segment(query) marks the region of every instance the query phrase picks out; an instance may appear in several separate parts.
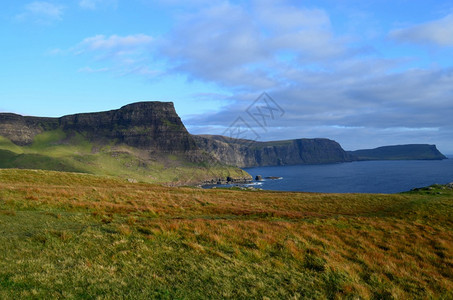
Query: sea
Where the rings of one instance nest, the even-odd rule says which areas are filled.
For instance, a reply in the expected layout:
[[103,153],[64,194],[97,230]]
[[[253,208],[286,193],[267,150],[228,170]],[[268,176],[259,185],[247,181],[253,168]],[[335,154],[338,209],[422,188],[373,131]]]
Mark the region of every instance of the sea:
[[[410,160],[388,161],[365,161],[316,165],[301,165],[257,167],[243,169],[255,178],[258,174],[263,177],[263,181],[254,181],[247,185],[265,190],[334,193],[396,193],[408,191],[414,188],[423,187],[435,184],[444,184],[453,182],[453,155],[444,160]],[[270,176],[275,179],[265,179]]]

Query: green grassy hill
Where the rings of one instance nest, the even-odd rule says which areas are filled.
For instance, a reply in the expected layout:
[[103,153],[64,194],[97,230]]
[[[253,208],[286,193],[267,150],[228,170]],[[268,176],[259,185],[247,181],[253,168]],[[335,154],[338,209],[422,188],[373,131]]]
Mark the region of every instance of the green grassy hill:
[[453,191],[442,185],[396,195],[292,193],[261,191],[205,190],[193,188],[174,188],[143,183],[130,183],[123,179],[81,174],[48,171],[11,169],[0,171],[0,299],[30,298],[141,299],[211,299],[215,298],[270,299],[326,298],[375,299],[453,298]]

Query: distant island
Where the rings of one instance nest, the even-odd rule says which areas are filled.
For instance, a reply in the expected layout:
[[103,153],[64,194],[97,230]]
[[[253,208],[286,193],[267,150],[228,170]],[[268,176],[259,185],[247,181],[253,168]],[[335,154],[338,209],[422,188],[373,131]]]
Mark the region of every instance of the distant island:
[[381,147],[374,149],[346,151],[335,141],[326,138],[300,139],[262,142],[238,139],[215,135],[193,135],[188,132],[174,108],[173,103],[153,101],[133,103],[111,111],[75,114],[57,118],[31,117],[8,113],[0,113],[0,168],[37,169],[78,172],[121,177],[131,181],[156,182],[174,185],[226,182],[238,182],[252,180],[251,176],[241,169],[245,167],[338,163],[367,160],[430,159],[446,159],[444,155],[438,151],[435,145],[418,144]]
[[373,149],[367,149],[352,151],[348,151],[349,154],[357,160],[361,161],[368,160],[440,160],[448,158],[438,150],[435,145],[421,144],[409,144],[405,145],[401,145],[387,146],[380,147]]

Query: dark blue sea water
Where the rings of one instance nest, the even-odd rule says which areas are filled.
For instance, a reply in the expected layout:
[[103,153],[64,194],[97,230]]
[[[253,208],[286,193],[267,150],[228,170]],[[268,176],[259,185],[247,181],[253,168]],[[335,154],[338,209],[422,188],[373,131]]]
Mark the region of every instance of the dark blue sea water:
[[261,167],[248,168],[244,169],[255,178],[256,175],[282,177],[282,179],[273,180],[267,179],[261,182],[253,182],[253,186],[267,190],[294,191],[334,193],[395,193],[407,191],[413,188],[427,186],[436,183],[442,184],[453,182],[453,156],[446,160],[413,160],[391,161],[369,161],[318,165],[304,165]]

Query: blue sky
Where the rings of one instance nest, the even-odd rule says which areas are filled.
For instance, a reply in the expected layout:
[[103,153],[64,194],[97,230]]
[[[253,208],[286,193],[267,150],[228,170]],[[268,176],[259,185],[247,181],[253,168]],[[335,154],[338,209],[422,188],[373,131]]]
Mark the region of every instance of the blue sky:
[[[200,0],[66,0],[30,1],[3,1],[0,13],[0,33],[2,37],[0,52],[0,111],[43,116],[61,116],[67,114],[115,109],[132,102],[148,100],[173,101],[179,114],[191,133],[225,134],[238,117],[245,122],[259,140],[324,137],[336,140],[347,150],[396,144],[419,143],[436,144],[442,152],[453,155],[453,5],[452,1],[356,0],[293,1],[289,0],[234,1]],[[263,128],[246,111],[263,92],[267,92],[285,113],[273,116]]]

